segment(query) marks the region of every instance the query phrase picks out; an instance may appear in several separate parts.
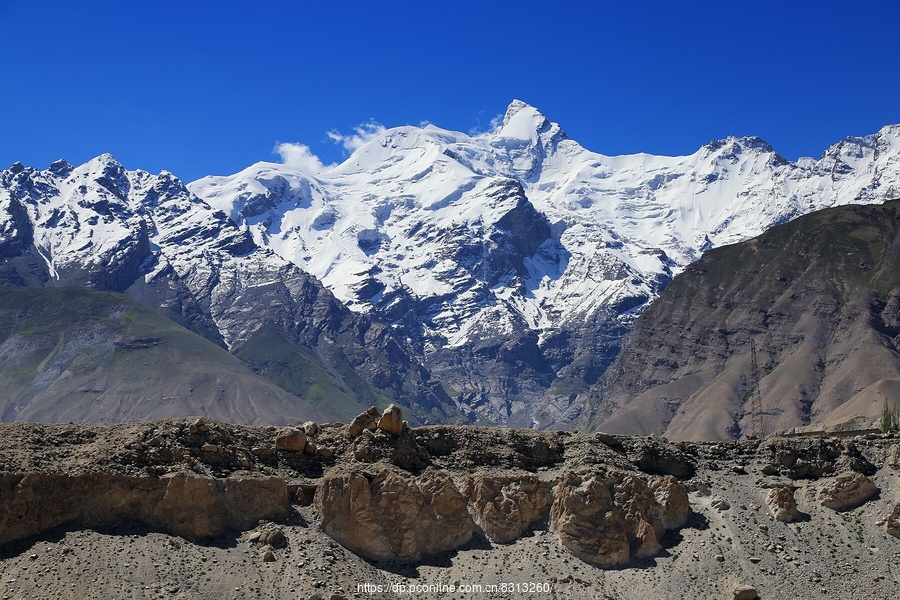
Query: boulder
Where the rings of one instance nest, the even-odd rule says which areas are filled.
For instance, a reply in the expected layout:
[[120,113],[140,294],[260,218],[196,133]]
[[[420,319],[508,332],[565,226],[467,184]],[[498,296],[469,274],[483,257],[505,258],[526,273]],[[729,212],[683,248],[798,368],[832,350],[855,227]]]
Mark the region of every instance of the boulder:
[[710,506],[720,511],[730,510],[731,506],[730,503],[725,499],[719,496],[714,496],[710,502]]
[[753,586],[742,584],[736,586],[733,590],[733,596],[734,600],[755,600],[759,597],[758,592]]
[[368,559],[407,559],[416,560],[428,555],[457,548],[469,541],[473,533],[474,524],[467,508],[465,499],[446,473],[429,468],[418,477],[386,469],[373,476],[354,471],[327,475],[317,489],[314,501],[315,507],[321,519],[322,530],[350,550]]
[[462,493],[468,501],[476,522],[492,542],[500,544],[507,544],[516,540],[534,523],[545,515],[550,505],[549,487],[535,476],[503,477],[480,476],[473,478],[468,478],[463,486]]
[[841,476],[821,488],[818,495],[819,504],[836,511],[844,511],[858,507],[873,497],[879,490],[872,480],[859,473]]
[[656,499],[664,510],[661,516],[663,528],[667,530],[679,529],[686,523],[690,513],[689,497],[686,489],[673,476],[651,477],[649,485]]
[[789,487],[783,487],[770,490],[766,497],[765,502],[774,517],[777,521],[789,523],[796,520],[799,513],[794,495],[793,489]]
[[285,427],[276,431],[275,438],[275,447],[277,451],[303,452],[305,448],[307,441],[306,435],[303,430],[291,427]]
[[378,421],[378,429],[392,435],[397,435],[401,433],[403,429],[403,419],[401,407],[395,404],[390,404]]
[[354,438],[361,434],[365,430],[374,430],[376,425],[374,420],[368,412],[365,412],[360,414],[351,421],[348,432],[349,437]]
[[885,531],[889,534],[900,539],[900,503],[897,503],[888,517],[885,522]]
[[287,546],[287,539],[283,532],[279,529],[270,529],[272,530],[265,531],[260,538],[260,542],[268,545],[275,549],[283,548]]

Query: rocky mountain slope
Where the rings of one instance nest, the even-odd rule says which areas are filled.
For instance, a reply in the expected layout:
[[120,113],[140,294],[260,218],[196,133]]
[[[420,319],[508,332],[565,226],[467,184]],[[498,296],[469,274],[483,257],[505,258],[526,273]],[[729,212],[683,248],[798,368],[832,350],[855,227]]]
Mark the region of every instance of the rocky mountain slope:
[[757,348],[764,433],[810,424],[826,424],[859,415],[877,419],[886,399],[892,407],[900,389],[900,261],[900,199],[873,206],[848,206],[821,211],[778,226],[749,241],[709,251],[674,279],[662,295],[642,315],[618,360],[582,417],[602,430],[664,434],[673,439],[728,439],[751,432],[751,339]]
[[[17,164],[0,174],[0,285],[56,287],[74,285],[122,292],[236,354],[262,374],[292,393],[300,394],[337,417],[348,418],[370,403],[386,406],[390,397],[415,408],[422,418],[452,420],[454,411],[442,388],[434,383],[389,327],[349,311],[313,277],[267,249],[258,247],[247,230],[196,197],[173,175],[126,170],[108,154],[75,168],[60,160],[43,172]],[[339,390],[338,395],[309,394],[310,388]]]
[[259,163],[228,177],[206,177],[188,185],[194,193],[245,227],[255,242],[314,275],[350,308],[392,325],[420,355],[425,365],[448,386],[463,410],[487,422],[545,426],[565,417],[575,398],[597,380],[617,354],[620,340],[638,312],[659,295],[669,280],[708,249],[754,237],[771,226],[822,208],[849,203],[876,203],[900,193],[900,126],[886,127],[873,136],[847,139],[827,149],[819,160],[787,161],[759,138],[731,138],[711,142],[688,157],[606,156],[585,149],[533,107],[515,100],[494,132],[469,135],[432,126],[395,128],[378,133],[341,164],[318,174],[273,163]]
[[428,598],[646,598],[669,597],[751,598],[794,597],[890,598],[900,583],[900,444],[890,434],[850,438],[770,438],[760,441],[672,444],[665,439],[457,426],[405,427],[396,408],[380,415],[374,410],[345,425],[314,424],[282,429],[241,426],[208,420],[176,419],[117,425],[0,423],[0,593],[9,598],[312,598],[399,597],[412,588]]
[[0,286],[0,415],[0,421],[89,422],[116,422],[194,414],[201,414],[216,418],[236,418],[251,424],[287,423],[310,418],[325,418],[325,414],[273,384],[260,378],[228,352],[138,303],[114,292],[101,292],[81,287],[41,288],[13,288]]

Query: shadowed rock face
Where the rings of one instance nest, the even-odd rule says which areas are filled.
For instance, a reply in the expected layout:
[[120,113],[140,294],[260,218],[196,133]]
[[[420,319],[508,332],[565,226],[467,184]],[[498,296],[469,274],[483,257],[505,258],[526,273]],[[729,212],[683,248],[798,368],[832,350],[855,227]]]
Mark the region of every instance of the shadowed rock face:
[[98,473],[71,476],[36,473],[22,475],[7,475],[0,477],[0,544],[39,533],[61,525],[82,528],[108,527],[123,521],[143,524],[147,527],[191,539],[200,539],[215,536],[229,529],[247,529],[255,526],[259,519],[283,519],[290,514],[287,485],[281,478],[238,478],[219,480],[182,473],[164,477],[135,477]]

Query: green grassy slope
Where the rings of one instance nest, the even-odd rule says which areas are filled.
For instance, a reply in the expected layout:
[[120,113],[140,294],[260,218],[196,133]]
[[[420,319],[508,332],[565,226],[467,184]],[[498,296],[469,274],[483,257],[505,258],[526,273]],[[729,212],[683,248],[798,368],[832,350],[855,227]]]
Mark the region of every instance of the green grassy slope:
[[238,360],[219,347],[123,295],[80,288],[0,288],[0,416],[1,420],[68,421],[126,421],[198,414],[234,422],[257,424],[281,424],[309,419],[328,420],[330,416],[258,376]]
[[265,325],[255,332],[251,338],[234,351],[235,355],[262,377],[288,391],[303,398],[310,404],[342,421],[348,421],[370,406],[375,405],[384,408],[391,402],[348,367],[336,373],[331,373],[316,354],[306,348],[291,343],[281,331],[270,325]]

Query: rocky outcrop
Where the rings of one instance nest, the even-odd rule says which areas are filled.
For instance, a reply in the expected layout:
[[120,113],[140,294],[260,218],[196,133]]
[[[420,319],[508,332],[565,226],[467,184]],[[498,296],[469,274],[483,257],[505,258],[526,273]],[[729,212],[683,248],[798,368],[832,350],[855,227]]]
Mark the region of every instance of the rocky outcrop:
[[457,548],[471,539],[473,532],[473,522],[468,512],[465,499],[446,473],[430,469],[416,477],[385,469],[375,475],[353,472],[325,476],[316,493],[314,503],[320,518],[323,531],[357,554],[370,559],[420,559],[428,555]]
[[275,444],[276,450],[296,452],[302,452],[305,450],[307,443],[306,433],[302,430],[291,427],[287,427],[277,430],[275,437]]
[[795,498],[793,489],[789,487],[783,487],[770,490],[766,497],[765,502],[767,506],[770,510],[774,518],[778,521],[790,523],[796,520],[799,514]]
[[534,476],[504,477],[480,476],[466,479],[462,492],[468,501],[476,522],[493,543],[508,544],[519,538],[533,523],[546,516],[551,500],[549,485]]
[[391,404],[384,412],[378,421],[377,428],[391,435],[397,435],[401,433],[404,425],[401,407],[395,404]]
[[0,544],[33,535],[61,525],[81,527],[107,527],[122,522],[141,523],[152,529],[192,539],[210,538],[230,529],[250,529],[261,519],[281,519],[290,513],[287,486],[281,478],[238,478],[216,479],[181,473],[159,477],[136,477],[99,473],[91,473],[71,476],[37,473],[0,476]]
[[878,493],[878,488],[872,480],[862,474],[858,474],[840,476],[821,488],[818,494],[818,499],[821,505],[836,511],[843,511],[855,508],[866,502]]
[[627,456],[641,470],[645,472],[663,475],[669,475],[680,478],[687,478],[692,476],[696,469],[695,461],[689,456],[677,445],[671,443],[664,439],[635,437],[628,440]]
[[[656,498],[648,483],[639,477],[618,472],[608,473],[582,470],[565,475],[556,488],[556,496],[550,512],[550,525],[568,551],[586,562],[602,567],[614,567],[624,565],[633,558],[644,558],[655,555],[662,549],[658,539],[665,530],[663,516],[667,510]],[[678,522],[683,516],[674,513],[667,515],[666,522]],[[670,489],[679,484],[669,481]],[[681,494],[671,493],[673,497]]]

